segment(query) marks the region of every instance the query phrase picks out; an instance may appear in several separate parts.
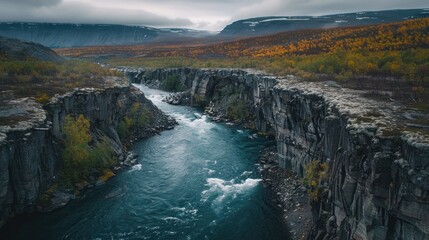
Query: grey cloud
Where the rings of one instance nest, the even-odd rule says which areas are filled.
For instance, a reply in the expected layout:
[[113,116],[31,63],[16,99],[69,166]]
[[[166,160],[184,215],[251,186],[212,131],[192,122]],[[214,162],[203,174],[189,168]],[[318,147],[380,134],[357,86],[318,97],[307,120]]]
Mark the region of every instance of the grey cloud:
[[[231,4],[238,3],[243,5],[255,2],[260,2],[263,0],[163,0],[162,3],[175,3],[185,4],[187,2],[197,3],[208,4],[225,4],[223,3]],[[155,2],[157,1],[138,0],[128,0],[128,2],[139,2],[143,3],[148,2]],[[158,3],[161,3],[161,2],[158,1]]]
[[362,0],[358,1],[346,0],[0,0],[0,21],[22,21],[47,22],[92,23],[130,24],[160,27],[182,27],[205,28],[220,30],[227,24],[235,20],[260,16],[287,15],[321,15],[333,13],[400,8],[420,8],[429,7],[429,2],[425,0],[377,0]]
[[78,2],[64,2],[62,4],[50,7],[27,9],[14,8],[4,9],[0,2],[0,21],[18,21],[41,22],[79,23],[91,23],[100,24],[98,23],[113,24],[140,25],[163,27],[164,26],[189,26],[193,23],[190,20],[182,18],[169,18],[145,11],[136,9],[136,10],[97,7],[92,5]]
[[51,6],[56,5],[62,2],[62,0],[2,0],[2,3],[6,4],[4,5],[15,6],[21,6],[34,7]]

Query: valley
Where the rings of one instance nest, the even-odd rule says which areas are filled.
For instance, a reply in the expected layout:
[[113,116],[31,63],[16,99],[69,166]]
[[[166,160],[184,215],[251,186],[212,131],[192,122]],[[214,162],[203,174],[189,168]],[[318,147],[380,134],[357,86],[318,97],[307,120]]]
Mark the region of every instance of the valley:
[[[218,31],[196,30],[189,27],[162,25],[155,27],[98,23],[54,23],[3,21],[0,26],[0,239],[319,239],[371,239],[428,240],[429,188],[429,14],[426,8],[365,11],[330,14],[268,15],[233,20]],[[185,22],[181,17],[170,21]]]

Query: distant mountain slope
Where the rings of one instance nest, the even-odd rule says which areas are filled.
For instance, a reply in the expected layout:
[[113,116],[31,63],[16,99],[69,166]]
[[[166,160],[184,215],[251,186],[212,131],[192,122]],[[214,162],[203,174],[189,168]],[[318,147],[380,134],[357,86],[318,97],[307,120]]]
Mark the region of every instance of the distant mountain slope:
[[52,48],[63,47],[94,46],[115,45],[129,45],[149,43],[158,40],[165,40],[172,39],[177,40],[178,38],[208,36],[210,32],[187,29],[159,29],[146,27],[117,25],[91,24],[66,24],[44,23],[0,23],[0,36],[15,38],[22,40],[36,42]]
[[278,33],[273,35],[249,37],[227,42],[217,43],[210,43],[203,45],[170,45],[160,44],[128,46],[113,46],[89,47],[56,49],[56,52],[63,56],[74,57],[98,57],[103,56],[132,57],[183,57],[209,59],[213,59],[251,57],[273,57],[293,55],[308,55],[334,52],[342,50],[353,51],[399,51],[409,49],[423,48],[425,49],[429,48],[428,42],[429,28],[429,18],[422,18],[391,23],[366,26],[343,27],[328,29],[309,29]]
[[308,29],[318,29],[353,26],[359,26],[393,22],[400,21],[408,19],[423,18],[429,17],[429,9],[408,9],[406,10],[365,11],[365,12],[348,13],[320,16],[292,16],[263,17],[240,20],[233,23],[227,26],[220,32],[219,36],[258,36],[271,34],[281,32]]
[[22,40],[30,41],[39,43],[49,47],[62,47],[85,46],[108,45],[130,44],[137,43],[145,43],[158,36],[157,31],[148,28],[134,27],[115,25],[89,25],[67,24],[35,23],[0,23],[0,35],[7,37],[16,38]]
[[25,60],[32,59],[46,61],[61,62],[63,59],[56,53],[52,50],[39,44],[34,43],[30,42],[25,42],[15,39],[0,37],[0,60]]

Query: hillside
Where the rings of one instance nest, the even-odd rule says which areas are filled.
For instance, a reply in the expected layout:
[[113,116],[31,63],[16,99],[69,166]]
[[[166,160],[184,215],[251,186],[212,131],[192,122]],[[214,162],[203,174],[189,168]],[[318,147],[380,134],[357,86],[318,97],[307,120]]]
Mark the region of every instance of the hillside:
[[56,53],[52,50],[39,44],[34,43],[30,42],[23,42],[16,39],[12,39],[6,38],[0,36],[0,60],[31,60],[29,59],[37,60],[59,62],[63,59]]
[[0,37],[0,94],[3,100],[10,100],[14,98],[25,97],[36,97],[36,100],[43,103],[49,100],[52,96],[70,91],[77,87],[87,87],[102,88],[112,84],[112,77],[117,74],[94,63],[74,60],[65,60],[52,50],[39,44],[28,42],[24,42],[14,39]]
[[128,56],[163,57],[219,58],[258,57],[264,57],[283,56],[292,54],[305,55],[317,54],[337,51],[338,50],[366,50],[370,51],[401,50],[413,48],[428,48],[429,18],[409,20],[395,23],[383,24],[368,26],[327,29],[313,30],[304,30],[280,33],[267,36],[248,38],[222,43],[211,44],[187,45],[114,46],[74,48],[57,49],[56,51],[61,55],[79,57],[90,57],[108,54],[112,54]]
[[426,9],[408,9],[406,10],[367,11],[363,12],[348,13],[328,15],[318,16],[282,16],[262,17],[239,20],[227,26],[221,31],[219,35],[224,36],[256,36],[267,35],[282,32],[307,29],[323,29],[339,27],[345,27],[369,25],[394,22],[410,19],[423,18],[429,17],[429,11]]
[[156,41],[162,41],[184,39],[205,36],[211,34],[208,32],[189,29],[160,29],[141,26],[108,25],[104,24],[67,24],[45,23],[0,23],[0,36],[15,38],[22,40],[36,42],[52,48],[61,47],[93,46],[116,45],[123,45],[144,44]]
[[[66,56],[83,57],[117,56],[106,61],[115,66],[173,67],[194,67],[255,68],[279,75],[295,74],[309,80],[321,79],[335,79],[350,87],[361,89],[369,89],[379,93],[385,91],[389,91],[398,98],[424,103],[429,97],[429,18],[424,18],[379,25],[318,30],[304,30],[280,33],[268,36],[248,38],[224,43],[200,45],[172,45],[91,47],[70,49],[57,49],[58,54]],[[421,107],[429,109],[429,104]]]
[[319,16],[270,16],[239,20],[227,26],[217,35],[213,32],[181,28],[155,28],[143,26],[132,26],[105,24],[73,24],[51,23],[0,23],[0,36],[35,42],[53,48],[63,48],[93,46],[130,45],[140,45],[165,44],[179,45],[217,43],[245,37],[260,36],[283,32],[311,29],[326,29],[342,27],[364,26],[401,21],[410,19],[429,18],[429,10],[423,9],[408,9],[406,10],[393,10],[349,13]]

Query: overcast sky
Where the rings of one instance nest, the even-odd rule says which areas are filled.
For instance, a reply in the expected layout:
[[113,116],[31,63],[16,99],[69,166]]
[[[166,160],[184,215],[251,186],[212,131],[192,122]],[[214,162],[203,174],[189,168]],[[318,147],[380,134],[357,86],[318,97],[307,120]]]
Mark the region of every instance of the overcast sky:
[[417,8],[429,8],[429,0],[305,0],[0,0],[0,21],[41,22],[74,23],[103,23],[137,25],[142,25],[156,27],[183,27],[216,31],[235,20],[252,17],[263,16],[318,15],[347,12],[390,9]]

